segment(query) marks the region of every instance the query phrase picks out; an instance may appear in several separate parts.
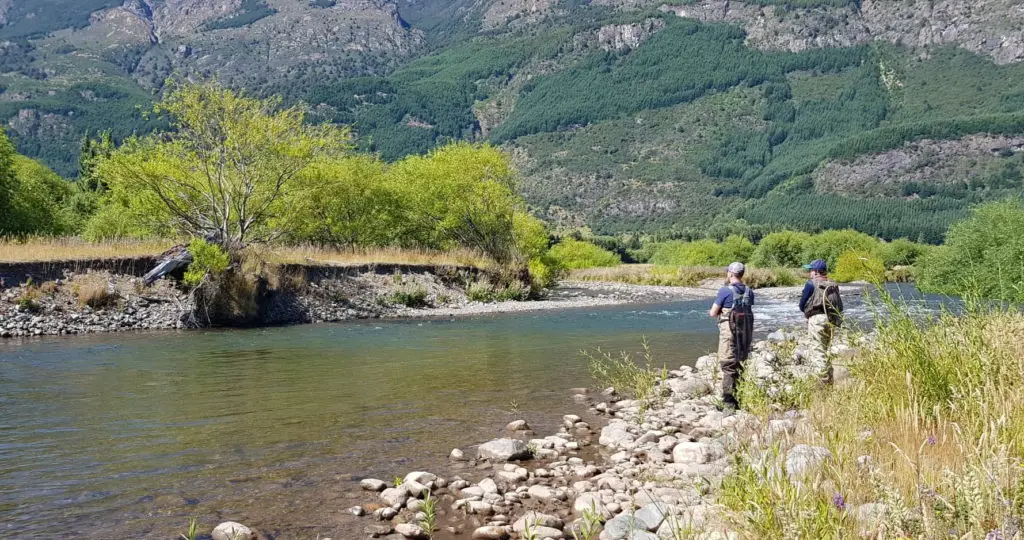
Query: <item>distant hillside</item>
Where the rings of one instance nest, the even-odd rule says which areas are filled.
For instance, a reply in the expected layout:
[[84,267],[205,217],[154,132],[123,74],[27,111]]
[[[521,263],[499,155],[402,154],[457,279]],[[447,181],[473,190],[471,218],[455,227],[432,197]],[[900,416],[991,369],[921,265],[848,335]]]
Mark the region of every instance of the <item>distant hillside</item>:
[[810,229],[853,227],[878,235],[938,241],[948,224],[975,202],[1024,193],[1024,9],[1009,0],[756,0],[593,0],[401,0],[397,2],[344,0],[133,0],[80,17],[88,1],[52,19],[27,16],[26,6],[63,0],[14,0],[6,5],[5,45],[0,110],[23,151],[46,160],[67,175],[74,171],[74,147],[81,132],[114,123],[121,134],[150,127],[131,107],[145,103],[167,75],[216,76],[229,83],[310,102],[316,117],[355,125],[361,146],[391,159],[423,151],[450,139],[491,140],[511,151],[523,173],[523,191],[539,215],[566,227],[586,225],[599,232],[696,233],[732,221]]

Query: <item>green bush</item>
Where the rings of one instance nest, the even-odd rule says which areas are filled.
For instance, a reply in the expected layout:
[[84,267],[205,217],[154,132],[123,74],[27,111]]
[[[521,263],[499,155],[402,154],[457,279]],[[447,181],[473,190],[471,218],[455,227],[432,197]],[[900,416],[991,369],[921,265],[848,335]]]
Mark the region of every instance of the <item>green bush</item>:
[[558,266],[569,270],[598,267],[611,267],[621,264],[621,259],[617,254],[603,249],[591,243],[570,238],[566,238],[548,250],[547,257]]
[[483,302],[490,302],[494,300],[495,296],[495,289],[493,285],[486,281],[474,281],[467,286],[466,293],[467,297],[470,301]]
[[188,248],[193,260],[186,271],[183,278],[184,283],[190,286],[198,286],[207,275],[214,276],[220,275],[227,270],[230,264],[230,256],[216,244],[212,244],[202,239],[195,239],[190,242]]
[[428,292],[422,285],[415,283],[404,283],[390,294],[389,300],[391,304],[402,305],[412,308],[424,307],[428,305],[427,300]]
[[945,246],[929,250],[919,263],[918,286],[925,291],[961,295],[969,293],[986,297],[1018,302],[1024,301],[1024,237],[1024,204],[1019,198],[1005,201],[985,204],[975,208],[969,218],[951,227]]
[[878,243],[876,239],[866,234],[850,229],[843,230],[831,230],[822,232],[807,239],[803,253],[804,264],[816,259],[825,260],[831,270],[835,267],[840,255],[849,251],[865,252],[870,253],[874,251]]
[[772,233],[762,238],[753,253],[750,261],[752,265],[760,267],[782,267],[793,268],[801,266],[805,263],[803,256],[805,245],[811,237],[808,233],[793,231],[783,231]]
[[735,236],[729,236],[721,243],[706,239],[691,242],[673,241],[660,244],[649,261],[653,264],[664,266],[725,266],[735,261],[748,262],[755,248],[752,242],[743,237]]
[[885,281],[886,273],[885,265],[880,258],[867,251],[848,251],[840,255],[834,268],[830,275],[837,282],[867,281],[871,283],[881,283]]
[[532,286],[537,289],[543,289],[553,287],[564,273],[565,269],[558,266],[556,261],[551,260],[548,256],[529,260],[528,267],[528,271]]
[[881,258],[886,268],[893,268],[899,266],[913,266],[922,255],[926,253],[930,246],[914,242],[904,238],[900,238],[887,243],[879,243],[875,251],[876,255]]

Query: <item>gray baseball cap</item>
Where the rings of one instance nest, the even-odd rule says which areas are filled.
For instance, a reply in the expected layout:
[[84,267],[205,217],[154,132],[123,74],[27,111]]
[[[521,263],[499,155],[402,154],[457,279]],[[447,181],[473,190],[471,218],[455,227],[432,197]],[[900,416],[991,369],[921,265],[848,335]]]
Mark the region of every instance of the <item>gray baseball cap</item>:
[[733,262],[727,267],[727,271],[734,274],[743,274],[745,271],[745,265],[740,262]]

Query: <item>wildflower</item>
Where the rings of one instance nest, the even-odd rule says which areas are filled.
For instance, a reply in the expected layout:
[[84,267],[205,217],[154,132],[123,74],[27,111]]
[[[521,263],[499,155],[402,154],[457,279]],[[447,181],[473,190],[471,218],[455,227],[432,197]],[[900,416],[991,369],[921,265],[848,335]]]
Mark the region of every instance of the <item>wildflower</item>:
[[833,504],[837,509],[842,510],[846,509],[845,499],[843,495],[839,493],[835,493],[832,497]]
[[1003,540],[1003,535],[1001,531],[997,529],[993,529],[986,534],[985,540]]
[[926,440],[926,442],[929,446],[933,446],[937,444],[937,440],[935,436],[934,435],[930,435]]

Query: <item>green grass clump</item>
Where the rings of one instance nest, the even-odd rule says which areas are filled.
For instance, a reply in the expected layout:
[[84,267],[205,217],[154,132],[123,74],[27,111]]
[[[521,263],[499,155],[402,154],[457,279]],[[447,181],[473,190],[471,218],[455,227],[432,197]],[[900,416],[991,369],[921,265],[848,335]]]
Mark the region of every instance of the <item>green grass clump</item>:
[[428,304],[427,300],[428,292],[421,284],[411,283],[404,283],[389,295],[390,304],[401,305],[412,308],[426,307]]
[[648,343],[645,338],[642,343],[642,364],[634,360],[632,355],[624,351],[616,356],[599,348],[593,352],[580,351],[587,360],[592,377],[603,387],[610,387],[643,403],[642,411],[659,403],[662,397],[659,384],[667,377],[667,371],[664,365],[658,367],[655,363]]

